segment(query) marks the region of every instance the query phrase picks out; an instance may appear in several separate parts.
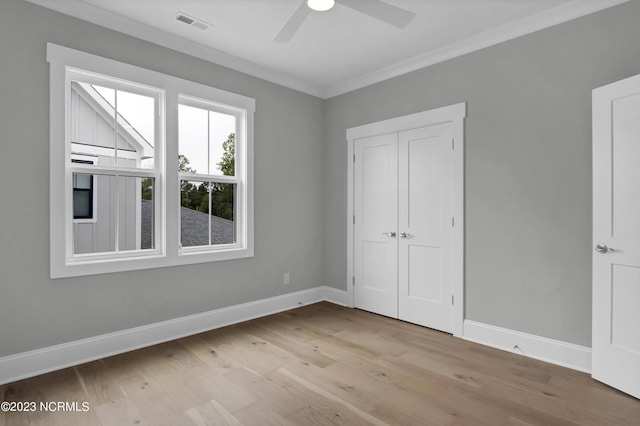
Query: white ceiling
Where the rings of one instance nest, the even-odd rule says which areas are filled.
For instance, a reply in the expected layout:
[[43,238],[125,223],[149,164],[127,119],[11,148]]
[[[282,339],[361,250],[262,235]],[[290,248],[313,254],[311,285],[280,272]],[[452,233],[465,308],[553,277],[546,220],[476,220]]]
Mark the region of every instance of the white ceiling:
[[[25,0],[137,37],[320,97],[327,98],[553,25],[621,3],[628,0],[384,0],[389,3],[415,13],[416,17],[405,29],[399,29],[343,6],[336,0],[336,6],[328,12],[312,12],[290,43],[274,43],[273,39],[303,0]],[[177,21],[175,17],[179,11],[211,24],[210,28],[204,31]]]

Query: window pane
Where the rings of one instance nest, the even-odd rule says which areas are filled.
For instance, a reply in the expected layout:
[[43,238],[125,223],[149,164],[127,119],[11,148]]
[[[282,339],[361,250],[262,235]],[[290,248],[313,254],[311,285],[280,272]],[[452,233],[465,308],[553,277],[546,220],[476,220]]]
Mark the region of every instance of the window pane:
[[74,219],[92,219],[92,195],[91,191],[83,190],[73,190],[73,211]]
[[93,219],[93,177],[89,174],[83,174],[73,173],[73,219]]
[[71,152],[92,155],[96,155],[100,148],[105,148],[104,151],[109,152],[113,150],[114,142],[113,109],[113,100],[110,104],[104,96],[109,97],[108,90],[112,92],[111,98],[115,96],[115,91],[111,89],[103,89],[101,93],[95,90],[90,84],[74,81],[71,84]]
[[235,176],[235,146],[236,118],[231,115],[210,111],[210,132],[211,138],[210,161],[212,168],[209,174]]
[[228,184],[186,181],[181,181],[181,243],[183,247],[187,247],[226,244],[232,244],[236,242],[235,218],[235,198],[236,184]]
[[102,98],[112,106],[115,105],[115,91],[114,89],[103,87],[95,84],[91,86],[102,96]]
[[144,179],[140,179],[141,183],[141,245],[140,249],[153,249],[155,246],[154,240],[155,230],[155,211],[154,207],[155,193],[155,178],[146,178]]
[[154,180],[151,178],[130,177],[120,176],[118,182],[118,250],[123,251],[145,249],[153,249],[154,222],[153,195],[153,186]]
[[93,201],[78,196],[77,201],[74,191],[74,215],[87,206],[84,201],[93,204],[93,216],[91,221],[73,223],[74,254],[101,253],[147,249],[153,249],[155,245],[154,241],[155,215],[153,202],[154,196],[154,179],[122,176],[118,177],[112,176],[94,175]]
[[184,105],[179,105],[179,152],[181,163],[180,171],[205,174],[208,174],[209,167],[208,160],[208,113],[206,110]]
[[235,116],[184,105],[179,105],[179,139],[180,171],[214,175],[234,175],[236,120]]
[[210,192],[210,184],[206,182],[185,181],[183,180],[180,185],[181,189],[181,207],[180,211],[181,223],[180,239],[183,247],[200,246],[206,246],[210,244],[209,198]]
[[90,174],[75,174],[73,175],[74,181],[74,189],[90,189],[91,187],[91,183],[92,179]]
[[139,168],[154,168],[155,131],[156,125],[155,98],[134,93],[73,80],[71,84],[71,153],[89,155],[101,158],[99,164],[106,165]]
[[[112,192],[115,191],[115,178],[111,176],[93,175],[95,197],[94,214],[91,221],[73,223],[73,254],[80,254],[110,252],[115,251],[115,218],[113,214],[112,204]],[[75,194],[74,196],[74,216],[75,214]]]
[[118,157],[128,161],[135,160],[135,167],[154,168],[155,125],[155,102],[154,98],[120,90],[116,90],[116,97],[118,116],[119,133],[118,144]]

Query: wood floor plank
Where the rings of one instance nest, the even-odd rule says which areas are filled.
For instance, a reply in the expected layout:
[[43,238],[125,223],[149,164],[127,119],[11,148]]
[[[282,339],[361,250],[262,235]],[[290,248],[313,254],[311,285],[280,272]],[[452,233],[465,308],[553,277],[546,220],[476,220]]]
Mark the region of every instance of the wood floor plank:
[[[295,382],[310,392],[331,402],[330,406],[339,405],[340,409],[328,407],[321,401],[317,401],[315,405],[323,405],[327,408],[323,411],[327,414],[322,418],[333,421],[339,418],[341,422],[346,422],[349,424],[359,424],[366,423],[374,425],[383,426],[387,424],[354,405],[340,398],[309,381],[281,367],[278,372],[287,378]],[[343,410],[346,409],[347,413]]]
[[[484,394],[493,395],[499,399],[507,402],[511,410],[516,410],[520,415],[545,424],[585,425],[590,424],[597,425],[602,424],[599,414],[589,413],[588,406],[579,411],[573,410],[568,404],[558,404],[556,395],[538,388],[536,383],[531,383],[527,386],[516,383],[513,376],[480,370],[463,364],[449,365],[431,359],[427,360],[417,354],[409,352],[399,357],[417,366],[421,366],[446,377],[447,379],[465,383],[476,388]],[[536,407],[533,411],[531,406]],[[563,401],[567,402],[568,398]]]
[[250,405],[233,413],[234,416],[244,425],[250,426],[248,425],[258,424],[262,426],[297,426],[292,422],[287,420],[274,410],[271,404],[265,401],[258,401]]
[[216,341],[212,333],[201,333],[201,334],[184,338],[178,341],[185,347],[206,364],[209,373],[214,375],[223,374],[230,370],[242,367],[242,364],[236,360],[223,354],[218,350]]
[[186,413],[191,420],[193,420],[194,424],[198,426],[228,426],[239,426],[243,424],[219,403],[215,399],[208,402],[186,410]]
[[377,399],[384,395],[387,404],[409,417],[421,419],[423,424],[434,425],[445,425],[452,424],[461,413],[449,410],[437,400],[424,399],[407,388],[389,372],[367,363],[360,362],[335,364],[329,367],[333,374],[350,377],[366,389],[371,395],[371,399]]
[[337,424],[489,426],[501,425],[518,426],[597,426],[640,425],[640,401],[593,380],[586,374],[462,340],[437,331],[362,311],[322,302],[281,313],[0,386],[0,396],[7,401],[36,401],[89,402],[90,411],[0,413],[0,426],[31,425],[99,426],[142,425],[324,425]]
[[225,376],[237,384],[240,385],[252,395],[260,402],[269,406],[271,410],[283,418],[299,410],[309,404],[300,393],[293,393],[286,389],[268,380],[256,372],[251,371],[247,368],[236,370]]
[[102,360],[92,362],[75,367],[74,369],[87,398],[97,404],[101,404],[108,401],[121,398],[125,396],[123,391],[111,377],[106,366]]
[[[134,425],[143,426],[150,425],[135,406],[132,401],[127,398],[121,398],[92,407],[100,421],[104,425]],[[71,423],[78,425],[81,423]]]
[[376,408],[378,401],[373,401],[363,388],[357,383],[350,381],[348,377],[339,377],[324,369],[311,364],[302,363],[304,364],[290,364],[285,367],[288,370],[314,384],[325,391],[330,393],[347,403],[351,404],[366,412],[371,412]]
[[240,329],[256,336],[261,336],[264,340],[277,347],[287,352],[298,359],[305,361],[323,368],[335,362],[335,360],[319,353],[317,349],[297,344],[286,336],[275,333],[264,327],[262,327],[258,324],[252,323],[251,325],[240,328]]
[[208,396],[230,412],[233,412],[248,406],[256,402],[257,398],[250,393],[243,387],[236,384],[224,376],[203,376],[198,379],[200,386],[206,390]]

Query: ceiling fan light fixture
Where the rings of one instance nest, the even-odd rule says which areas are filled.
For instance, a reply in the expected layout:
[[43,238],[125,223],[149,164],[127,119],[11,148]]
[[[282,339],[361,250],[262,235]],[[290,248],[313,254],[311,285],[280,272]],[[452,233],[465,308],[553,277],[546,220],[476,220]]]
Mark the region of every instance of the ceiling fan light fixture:
[[334,7],[335,3],[335,0],[307,0],[307,4],[309,8],[315,11],[325,11],[329,10]]

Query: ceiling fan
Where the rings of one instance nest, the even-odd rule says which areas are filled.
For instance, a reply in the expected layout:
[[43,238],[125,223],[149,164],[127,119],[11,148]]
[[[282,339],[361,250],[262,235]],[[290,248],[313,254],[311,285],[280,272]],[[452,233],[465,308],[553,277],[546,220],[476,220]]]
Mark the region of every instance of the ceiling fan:
[[285,43],[290,41],[312,11],[322,12],[330,9],[334,6],[336,1],[340,4],[379,20],[400,29],[404,28],[415,18],[415,14],[404,9],[392,5],[380,0],[303,0],[300,5],[275,38],[274,42],[281,43]]

